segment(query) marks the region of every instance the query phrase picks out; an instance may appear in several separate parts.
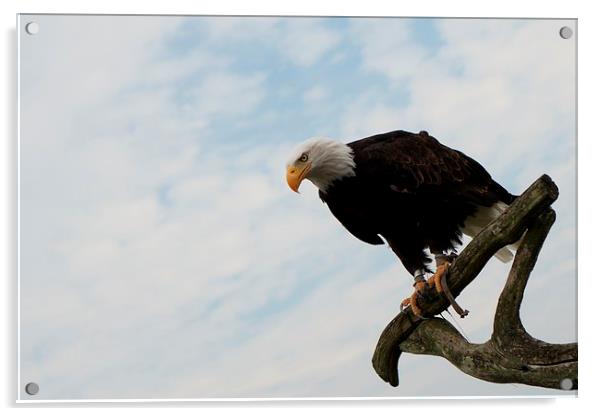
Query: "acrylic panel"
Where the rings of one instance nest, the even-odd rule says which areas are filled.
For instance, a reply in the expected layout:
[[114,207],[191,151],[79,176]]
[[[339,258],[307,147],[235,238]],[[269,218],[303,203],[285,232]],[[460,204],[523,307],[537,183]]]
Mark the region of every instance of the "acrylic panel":
[[[544,173],[558,185],[559,197],[553,206],[557,216],[524,293],[520,318],[532,336],[553,343],[577,342],[576,299],[576,20],[298,17],[27,15],[18,16],[19,84],[19,400],[56,400],[507,396],[575,395],[575,391],[484,381],[466,374],[442,357],[403,353],[398,363],[399,387],[388,385],[373,369],[372,356],[381,332],[399,311],[400,301],[413,293],[413,278],[388,246],[367,244],[354,237],[333,216],[310,181],[302,182],[297,195],[286,185],[285,169],[297,145],[312,137],[328,137],[345,143],[392,130],[426,131],[442,143],[476,159],[507,191],[518,196]],[[461,320],[451,308],[441,315],[474,344],[490,339],[496,306],[511,265],[492,259],[457,299],[471,314]]]

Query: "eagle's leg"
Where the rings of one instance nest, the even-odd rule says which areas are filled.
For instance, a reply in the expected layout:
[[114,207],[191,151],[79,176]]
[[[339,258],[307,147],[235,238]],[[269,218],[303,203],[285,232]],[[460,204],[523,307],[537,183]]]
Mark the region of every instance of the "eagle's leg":
[[454,253],[446,255],[440,252],[434,252],[437,268],[435,273],[428,279],[427,283],[430,287],[435,286],[437,293],[443,293],[448,300],[450,304],[459,315],[463,318],[468,314],[468,311],[463,309],[456,301],[454,297],[448,288],[445,279],[446,272],[451,264],[451,262],[458,256]]
[[425,278],[425,272],[423,269],[419,269],[414,272],[414,285],[415,290],[413,294],[409,297],[403,300],[401,304],[401,310],[409,306],[414,314],[418,317],[422,318],[422,311],[417,303],[417,299],[422,296],[422,294],[428,286],[428,283]]
[[442,253],[435,253],[436,268],[437,267],[435,272],[427,281],[427,283],[430,287],[435,286],[437,293],[441,293],[445,291],[444,290],[442,285],[441,280],[453,260],[458,256],[454,254],[450,255],[446,255]]

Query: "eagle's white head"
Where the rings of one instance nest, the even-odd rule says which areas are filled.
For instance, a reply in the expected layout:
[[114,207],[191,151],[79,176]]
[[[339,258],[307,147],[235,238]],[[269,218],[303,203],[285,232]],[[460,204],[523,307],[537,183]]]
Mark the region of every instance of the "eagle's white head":
[[333,140],[321,138],[314,138],[301,143],[295,150],[286,167],[286,179],[288,184],[293,191],[298,192],[298,189],[304,178],[310,181],[322,191],[325,192],[334,181],[341,178],[355,175],[355,163],[353,157],[353,150],[346,144]]

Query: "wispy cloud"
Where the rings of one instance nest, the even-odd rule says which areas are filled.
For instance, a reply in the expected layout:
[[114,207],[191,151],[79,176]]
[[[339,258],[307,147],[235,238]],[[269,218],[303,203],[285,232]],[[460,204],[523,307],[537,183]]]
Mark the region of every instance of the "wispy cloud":
[[336,31],[327,27],[323,19],[291,19],[286,22],[287,25],[284,31],[280,46],[283,52],[293,63],[304,66],[315,64],[321,59],[339,43],[341,39],[341,35]]

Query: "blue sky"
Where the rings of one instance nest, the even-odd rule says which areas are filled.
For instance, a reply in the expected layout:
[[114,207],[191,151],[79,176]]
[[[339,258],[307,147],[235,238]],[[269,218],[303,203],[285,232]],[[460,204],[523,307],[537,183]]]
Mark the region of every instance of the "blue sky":
[[[559,38],[558,29],[574,21],[424,19],[260,18],[21,16],[21,27],[34,18],[41,26],[36,36],[21,36],[21,382],[37,381],[41,399],[480,395],[557,394],[540,388],[486,383],[466,376],[442,359],[404,354],[400,363],[401,387],[393,390],[371,370],[371,353],[381,330],[396,312],[400,300],[411,292],[411,279],[388,248],[369,246],[353,238],[332,217],[309,182],[301,186],[301,196],[291,193],[283,179],[285,161],[297,143],[315,135],[348,141],[393,129],[427,130],[444,143],[477,158],[510,192],[519,193],[544,172],[553,176],[562,193],[555,207],[559,216],[525,294],[522,319],[533,335],[556,343],[576,340],[574,41]],[[472,313],[461,325],[475,343],[489,338],[495,305],[509,266],[493,261],[459,299]],[[547,324],[550,315],[558,316],[553,329]]]

